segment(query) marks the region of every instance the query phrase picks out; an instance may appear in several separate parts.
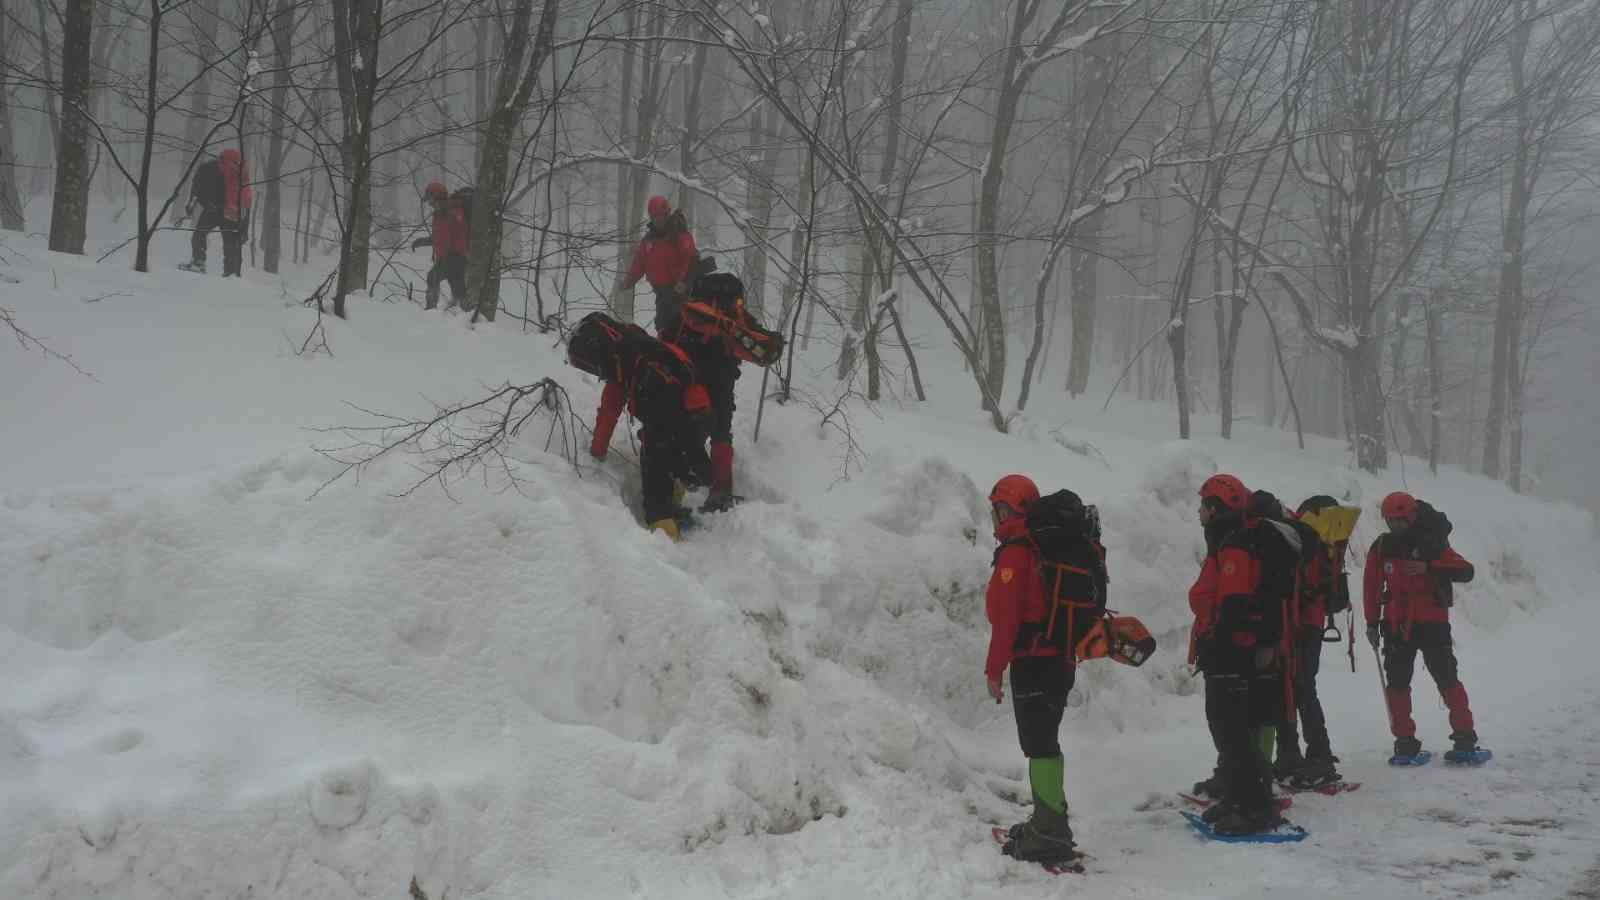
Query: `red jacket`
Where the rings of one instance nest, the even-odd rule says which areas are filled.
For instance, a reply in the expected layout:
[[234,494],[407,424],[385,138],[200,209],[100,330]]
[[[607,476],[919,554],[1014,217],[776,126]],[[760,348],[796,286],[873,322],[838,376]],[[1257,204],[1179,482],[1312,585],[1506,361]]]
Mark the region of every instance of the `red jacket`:
[[1191,634],[1188,662],[1192,664],[1196,663],[1200,641],[1210,637],[1215,628],[1217,609],[1217,557],[1213,554],[1208,554],[1203,563],[1201,571],[1189,591],[1189,602],[1194,618]]
[[1371,625],[1382,619],[1403,632],[1416,622],[1448,622],[1452,598],[1451,583],[1469,583],[1475,574],[1472,564],[1446,545],[1437,559],[1418,560],[1415,542],[1406,540],[1404,535],[1391,534],[1380,535],[1371,547],[1366,558],[1363,583],[1363,602],[1366,622]]
[[1026,532],[1026,521],[1019,516],[1008,519],[996,528],[995,535],[1002,543],[996,554],[993,570],[986,594],[986,613],[991,626],[991,636],[985,664],[985,675],[991,679],[999,679],[1013,659],[1020,656],[1048,656],[1061,655],[1055,647],[1047,645],[1017,650],[1017,636],[1022,623],[1044,621],[1047,604],[1040,569],[1040,558],[1032,545],[1023,539]]
[[635,253],[626,280],[630,285],[645,277],[654,288],[668,288],[686,279],[691,264],[699,254],[693,237],[686,229],[678,230],[674,229],[659,235],[653,232],[640,241]]
[[1189,592],[1190,606],[1195,618],[1191,634],[1190,663],[1197,661],[1202,640],[1225,637],[1231,649],[1249,649],[1259,645],[1275,645],[1281,640],[1289,611],[1288,602],[1295,594],[1301,544],[1295,530],[1282,522],[1251,518],[1220,535]]
[[465,257],[468,253],[468,226],[464,211],[459,205],[453,203],[442,211],[435,211],[432,220],[431,240],[433,251],[433,258],[436,263],[444,262],[449,256],[454,255]]
[[230,148],[223,151],[220,157],[220,171],[223,181],[223,215],[226,220],[233,222],[240,221],[242,215],[247,217],[253,203],[253,190],[248,184],[249,178],[248,169],[238,150]]

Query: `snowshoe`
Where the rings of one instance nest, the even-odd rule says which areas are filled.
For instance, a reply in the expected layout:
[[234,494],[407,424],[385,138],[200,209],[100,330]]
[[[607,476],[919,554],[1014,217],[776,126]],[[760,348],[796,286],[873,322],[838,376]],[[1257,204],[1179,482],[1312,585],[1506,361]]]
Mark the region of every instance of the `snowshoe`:
[[[1074,849],[1070,858],[1052,862],[1037,862],[1047,872],[1054,875],[1069,874],[1085,874],[1083,860],[1088,858],[1087,854]],[[1021,823],[1008,829],[997,826],[991,828],[991,836],[999,844],[1004,855],[1012,855],[1007,849],[1014,841],[1013,830],[1023,827]]]
[[1420,750],[1416,753],[1411,755],[1396,754],[1389,758],[1389,765],[1399,767],[1410,767],[1426,765],[1432,758],[1432,751]]
[[1285,819],[1272,808],[1249,810],[1239,806],[1233,806],[1224,814],[1208,822],[1217,837],[1239,837],[1260,834],[1273,831],[1285,823]]
[[1275,827],[1267,831],[1236,834],[1224,834],[1220,833],[1194,813],[1180,810],[1180,812],[1196,832],[1205,840],[1229,843],[1289,843],[1303,840],[1310,835],[1305,829],[1281,819]]
[[206,274],[206,264],[202,262],[189,261],[177,264],[176,268],[183,271],[199,274]]

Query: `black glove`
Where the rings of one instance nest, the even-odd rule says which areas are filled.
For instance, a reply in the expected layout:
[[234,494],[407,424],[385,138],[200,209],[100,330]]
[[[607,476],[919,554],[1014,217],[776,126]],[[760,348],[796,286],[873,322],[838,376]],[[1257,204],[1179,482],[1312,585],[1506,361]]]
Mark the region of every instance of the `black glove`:
[[432,242],[430,238],[420,238],[412,242],[411,249],[415,250],[426,246],[430,246]]
[[1379,649],[1381,638],[1381,628],[1379,624],[1374,623],[1367,626],[1366,631],[1368,641],[1375,650]]

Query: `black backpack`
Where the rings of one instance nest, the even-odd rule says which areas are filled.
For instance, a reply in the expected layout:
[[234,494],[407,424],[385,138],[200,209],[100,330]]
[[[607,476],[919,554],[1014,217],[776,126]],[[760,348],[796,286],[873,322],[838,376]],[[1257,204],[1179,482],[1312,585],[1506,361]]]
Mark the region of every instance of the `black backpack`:
[[568,338],[567,349],[569,363],[582,371],[616,383],[625,383],[639,359],[659,346],[659,342],[638,325],[620,321],[603,312],[597,311],[588,314],[575,326]]
[[1070,490],[1061,490],[1042,497],[1030,504],[1025,520],[1029,541],[1039,553],[1041,579],[1050,610],[1046,621],[1033,629],[1024,628],[1018,641],[1038,639],[1071,653],[1094,624],[1104,616],[1108,582],[1097,509],[1083,503],[1080,497]]
[[469,241],[470,236],[473,206],[475,198],[475,187],[468,185],[459,188],[450,195],[451,201],[463,211],[463,222],[466,227]]

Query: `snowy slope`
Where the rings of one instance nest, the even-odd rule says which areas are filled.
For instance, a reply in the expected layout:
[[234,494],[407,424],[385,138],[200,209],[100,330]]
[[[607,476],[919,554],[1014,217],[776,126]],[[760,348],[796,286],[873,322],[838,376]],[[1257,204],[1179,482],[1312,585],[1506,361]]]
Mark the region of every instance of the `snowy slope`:
[[[1067,892],[1109,897],[1454,896],[1562,897],[1596,863],[1600,656],[1584,651],[1597,626],[1595,536],[1583,513],[1525,499],[1460,473],[1375,479],[1349,471],[1332,443],[1295,453],[1291,436],[1245,429],[1239,441],[1173,442],[1166,410],[1041,398],[1009,436],[987,430],[961,373],[930,364],[931,408],[848,409],[859,456],[809,405],[767,406],[760,443],[750,441],[759,377],[740,382],[739,482],[754,500],[676,546],[638,530],[621,497],[636,480],[623,439],[606,464],[576,472],[531,428],[515,446],[515,488],[500,471],[397,498],[418,479],[415,459],[399,457],[317,492],[338,467],[309,448],[341,440],[314,428],[373,424],[369,410],[408,415],[549,375],[563,382],[586,417],[599,394],[540,337],[396,304],[357,300],[350,322],[326,321],[330,355],[294,355],[316,316],[298,305],[306,280],[226,282],[164,271],[147,277],[13,243],[0,299],[29,330],[95,376],[20,350],[0,354],[5,461],[0,484],[0,892],[20,897],[402,897],[413,876],[427,897],[1039,897]],[[1182,664],[1187,589],[1201,547],[1192,512],[1197,484],[1220,465],[1291,500],[1326,490],[1368,508],[1357,543],[1371,540],[1376,499],[1403,483],[1448,511],[1481,576],[1457,601],[1463,675],[1496,761],[1485,770],[1392,772],[1370,653],[1324,658],[1334,744],[1360,793],[1301,799],[1292,814],[1314,837],[1292,849],[1199,845],[1170,807],[1171,792],[1205,774],[1212,759],[1194,679]],[[984,696],[982,595],[991,549],[982,491],[1009,470],[1075,489],[1103,508],[1116,607],[1145,617],[1165,648],[1144,670],[1085,666],[1063,732],[1076,831],[1093,858],[1089,884],[1059,880],[996,854],[985,824],[1016,821],[1026,790],[1009,711]],[[1448,728],[1425,674],[1416,681],[1421,736],[1436,749]]]

